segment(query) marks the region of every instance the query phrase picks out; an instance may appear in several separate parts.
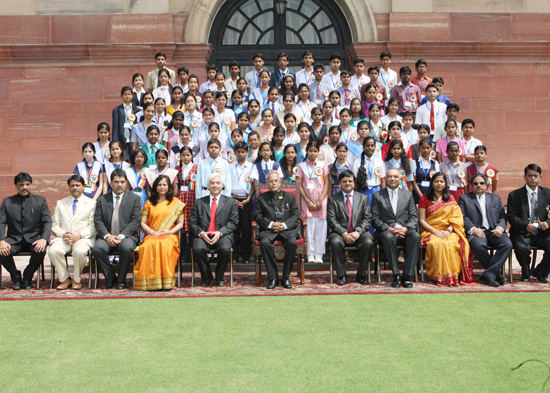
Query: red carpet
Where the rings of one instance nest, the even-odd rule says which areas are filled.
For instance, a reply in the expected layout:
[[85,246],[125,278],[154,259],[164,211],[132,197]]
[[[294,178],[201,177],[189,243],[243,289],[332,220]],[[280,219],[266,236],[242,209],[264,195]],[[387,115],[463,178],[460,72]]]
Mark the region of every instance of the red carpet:
[[[41,289],[13,291],[8,277],[2,277],[2,288],[0,292],[0,300],[75,299],[106,299],[129,298],[174,298],[197,297],[250,296],[324,295],[363,294],[381,294],[442,293],[516,292],[550,291],[550,285],[533,281],[526,283],[520,281],[520,271],[515,272],[513,284],[508,283],[498,288],[494,288],[475,284],[471,286],[449,287],[439,287],[430,283],[414,283],[413,289],[391,288],[391,271],[383,271],[382,283],[377,283],[374,275],[372,284],[364,286],[352,281],[341,287],[330,283],[330,277],[328,271],[306,271],[306,282],[301,286],[297,277],[290,277],[294,287],[288,290],[281,287],[271,290],[264,288],[267,279],[264,272],[262,286],[255,286],[254,272],[241,272],[234,275],[235,280],[233,289],[229,285],[229,275],[226,274],[227,287],[221,288],[214,287],[204,288],[198,286],[191,288],[191,273],[185,273],[182,282],[182,287],[166,292],[149,292],[135,291],[131,289],[115,290],[87,289],[58,291],[54,289],[49,289],[49,276],[46,272],[46,282],[41,282]],[[480,277],[481,271],[475,270],[475,276],[476,280]],[[83,284],[87,284],[87,275],[83,275]],[[350,273],[347,279],[354,280],[354,274]],[[200,279],[196,279],[195,284],[200,286]],[[131,275],[128,275],[129,283],[131,287]],[[104,283],[100,280],[99,287]]]

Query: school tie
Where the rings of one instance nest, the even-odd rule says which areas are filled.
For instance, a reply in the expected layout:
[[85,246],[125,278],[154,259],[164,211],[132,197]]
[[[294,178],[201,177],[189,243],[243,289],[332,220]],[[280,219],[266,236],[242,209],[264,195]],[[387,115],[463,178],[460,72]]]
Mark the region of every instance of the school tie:
[[347,201],[346,199],[346,204],[348,215],[348,229],[347,227],[348,233],[352,233],[353,232],[352,219],[352,204],[350,199],[351,195],[346,195]]
[[537,198],[537,192],[535,191],[536,192],[532,192],[530,198],[531,206],[530,223],[534,223],[537,218],[537,207],[538,203]]
[[397,189],[395,190],[390,190],[391,196],[391,203],[392,209],[395,215],[397,215],[397,194],[398,190]]
[[433,132],[435,129],[435,125],[434,108],[434,103],[431,104],[430,117],[430,127]]
[[76,199],[74,199],[73,204],[72,210],[73,216],[75,215],[77,207],[77,204],[78,200]]
[[111,234],[117,236],[120,232],[119,215],[120,199],[120,195],[116,195],[115,200],[116,198],[116,200],[113,212],[111,226]]
[[318,82],[316,82],[317,86],[317,99],[320,100],[321,98],[320,83]]
[[210,209],[210,221],[208,229],[208,232],[214,232],[216,231],[216,227],[215,218],[217,210],[217,199],[215,196],[212,200],[212,203]]
[[488,222],[486,211],[486,207],[484,195],[478,195],[478,200],[480,205],[482,216],[482,224],[483,228],[488,229],[490,228],[490,226]]
[[261,85],[260,77],[260,73],[258,71],[257,73],[257,80],[256,87],[260,87]]
[[373,171],[374,163],[372,159],[367,157],[367,170],[368,168],[367,174],[367,178],[370,176],[368,175],[373,173]]
[[272,101],[272,105],[271,108],[274,115],[276,114],[275,111],[274,103]]

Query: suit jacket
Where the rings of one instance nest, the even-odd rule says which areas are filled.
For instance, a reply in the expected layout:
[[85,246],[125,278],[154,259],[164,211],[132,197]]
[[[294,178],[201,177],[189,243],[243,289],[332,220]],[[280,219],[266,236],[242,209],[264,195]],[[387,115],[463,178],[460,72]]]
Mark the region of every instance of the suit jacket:
[[[300,212],[294,195],[288,192],[281,190],[276,193],[268,191],[258,196],[255,212],[255,218],[259,227],[259,238],[270,238],[274,239],[279,235],[286,239],[290,237],[297,237],[297,230],[300,218]],[[271,222],[281,222],[286,224],[287,229],[277,233],[268,227]]]
[[[126,141],[124,137],[124,130],[125,116],[124,105],[122,104],[113,109],[112,114],[112,139],[121,142],[123,149],[126,145]],[[132,102],[132,110],[135,116],[138,111],[136,106]],[[131,135],[131,128],[130,133]]]
[[[49,242],[52,226],[52,222],[49,209],[45,198],[32,194],[25,198],[22,197],[18,194],[4,199],[0,208],[0,240],[5,240],[11,244],[16,244],[24,240],[28,243],[32,243],[38,240],[43,239]],[[6,236],[6,224],[8,228]]]
[[271,76],[269,84],[270,87],[275,87],[279,88],[282,80],[286,75],[292,75],[295,79],[295,74],[291,71],[286,73],[282,78],[280,74],[280,70],[277,65],[275,70],[271,75]]
[[[233,198],[220,194],[219,197],[215,220],[216,224],[216,229],[224,236],[231,236],[232,232],[236,230],[239,220],[239,215],[237,206],[235,201]],[[191,212],[190,223],[190,227],[193,234],[198,237],[201,232],[207,232],[210,222],[210,193],[209,195],[196,200]]]
[[[510,235],[518,233],[524,236],[531,235],[530,233],[525,230],[529,222],[530,212],[527,191],[525,187],[513,191],[508,195],[507,210],[507,218],[511,226],[510,231]],[[538,210],[537,215],[540,221],[546,221],[550,226],[550,219],[548,219],[548,208],[550,208],[550,189],[548,188],[539,186],[537,195],[538,203]],[[550,232],[549,231],[539,231],[539,235],[546,235]]]
[[[141,206],[140,197],[135,194],[125,191],[119,209],[119,225],[122,235],[133,240],[137,243],[139,243],[138,231],[141,220]],[[94,225],[97,232],[97,239],[103,239],[106,235],[110,234],[112,217],[114,208],[113,197],[114,194],[112,192],[101,196],[97,201],[94,217]]]
[[[344,193],[341,191],[336,194],[331,196],[328,199],[327,214],[327,220],[330,230],[337,233],[341,236],[348,231],[348,223],[349,217],[346,205]],[[354,191],[353,195],[352,214],[352,225],[355,231],[359,232],[361,234],[369,230],[371,223],[372,216],[367,196],[358,192]]]
[[390,201],[388,188],[386,188],[374,194],[372,206],[373,221],[373,225],[377,231],[384,231],[398,223],[402,226],[409,228],[411,230],[416,230],[418,222],[417,211],[412,193],[399,187],[398,192],[397,213],[394,213]]
[[55,237],[51,242],[63,241],[63,233],[70,232],[81,234],[82,238],[87,240],[90,246],[93,246],[96,232],[94,225],[94,216],[96,205],[96,201],[83,195],[78,200],[75,215],[73,215],[73,204],[74,198],[69,196],[57,202],[54,213],[52,227],[52,231]]
[[[467,234],[472,228],[483,228],[481,207],[476,195],[472,192],[460,196],[458,203],[462,211],[464,218],[464,226]],[[506,228],[506,214],[500,196],[496,194],[489,193],[485,193],[486,216],[490,227],[485,229],[494,229],[498,226],[505,230]]]

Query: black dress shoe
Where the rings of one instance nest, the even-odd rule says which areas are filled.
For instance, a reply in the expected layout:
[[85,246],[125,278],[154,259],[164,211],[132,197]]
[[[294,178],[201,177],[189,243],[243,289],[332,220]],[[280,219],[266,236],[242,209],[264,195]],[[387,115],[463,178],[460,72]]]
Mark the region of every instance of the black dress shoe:
[[534,277],[540,282],[543,283],[550,283],[550,282],[547,277],[543,277],[541,273],[539,271],[535,270],[533,270],[531,274]]
[[405,288],[412,288],[413,286],[412,280],[411,277],[407,276],[403,276],[402,287]]
[[126,284],[124,283],[117,283],[116,285],[116,289],[119,290],[125,289],[126,288]]
[[401,279],[400,275],[394,275],[394,279],[391,285],[392,287],[397,288],[401,287]]
[[365,276],[357,275],[356,278],[356,280],[359,284],[364,285],[368,285],[369,283],[369,282]]
[[108,283],[106,282],[102,287],[101,289],[104,290],[112,289],[113,287],[113,283]]
[[12,289],[15,290],[20,290],[22,286],[22,282],[19,280],[17,280],[13,282]]
[[501,274],[497,274],[496,279],[496,280],[499,284],[500,285],[504,285],[506,281],[505,277]]
[[209,287],[211,282],[210,280],[203,280],[201,284],[202,287]]
[[288,278],[284,279],[283,277],[282,283],[282,287],[286,289],[291,289],[292,287],[292,285],[290,279]]
[[216,284],[216,286],[221,287],[225,287],[225,281],[223,280],[219,281],[217,281]]
[[340,276],[337,282],[337,285],[342,286],[346,284],[347,283],[347,279],[346,276],[342,276],[341,278]]
[[479,281],[479,284],[485,285],[493,287],[499,287],[500,285],[497,281],[487,277],[483,276],[482,276]]
[[241,264],[245,261],[244,260],[243,256],[239,256],[237,259],[237,263]]
[[273,289],[277,286],[278,282],[278,279],[274,279],[269,281],[267,286],[265,287],[268,289]]
[[22,288],[26,290],[30,290],[33,289],[33,285],[32,284],[30,281],[23,281],[23,283]]

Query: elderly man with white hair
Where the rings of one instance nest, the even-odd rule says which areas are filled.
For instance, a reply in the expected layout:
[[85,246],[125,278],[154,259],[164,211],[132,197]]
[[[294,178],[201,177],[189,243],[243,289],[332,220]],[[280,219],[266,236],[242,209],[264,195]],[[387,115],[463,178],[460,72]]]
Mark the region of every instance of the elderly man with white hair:
[[196,238],[193,244],[193,257],[198,263],[201,275],[203,287],[209,287],[214,278],[207,258],[208,253],[217,254],[217,264],[215,272],[215,278],[216,286],[225,287],[224,274],[230,259],[230,254],[233,243],[232,233],[237,227],[239,218],[237,205],[234,199],[221,194],[223,186],[221,175],[215,173],[208,176],[207,180],[209,195],[196,200],[191,215],[190,222],[191,230]]

